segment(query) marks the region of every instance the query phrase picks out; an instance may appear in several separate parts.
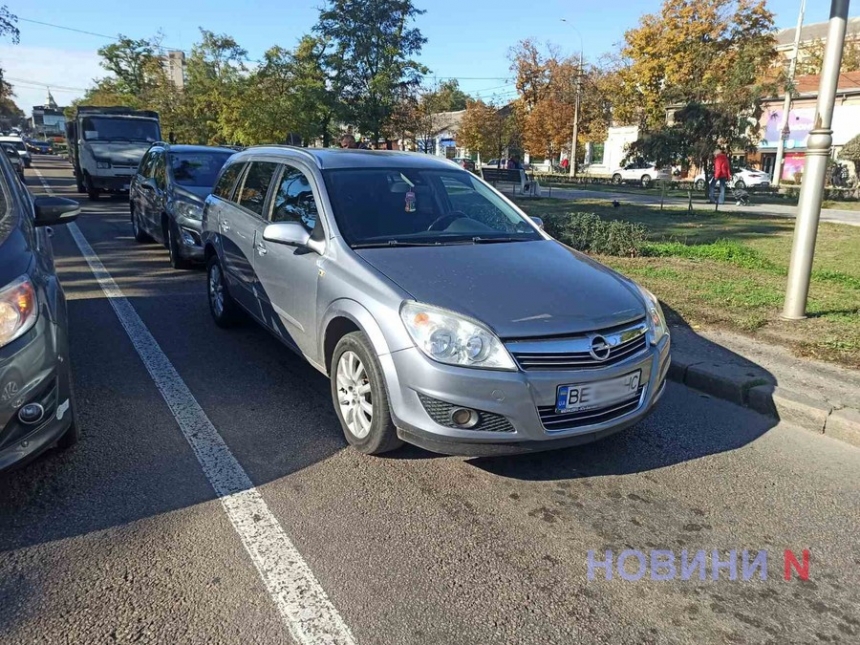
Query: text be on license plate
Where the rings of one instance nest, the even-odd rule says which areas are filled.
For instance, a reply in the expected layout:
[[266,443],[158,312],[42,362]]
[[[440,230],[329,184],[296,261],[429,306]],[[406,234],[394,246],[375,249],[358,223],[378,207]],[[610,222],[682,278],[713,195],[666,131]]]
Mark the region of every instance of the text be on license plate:
[[638,391],[641,378],[641,370],[613,379],[582,384],[558,386],[556,413],[569,413],[604,407],[630,398]]

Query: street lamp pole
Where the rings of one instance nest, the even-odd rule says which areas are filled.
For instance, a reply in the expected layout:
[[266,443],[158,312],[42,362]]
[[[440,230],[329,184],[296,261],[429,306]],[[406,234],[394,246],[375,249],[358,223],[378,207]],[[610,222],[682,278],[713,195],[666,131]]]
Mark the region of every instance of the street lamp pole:
[[808,141],[787,285],[785,302],[782,317],[788,321],[806,318],[806,309],[816,238],[823,198],[826,170],[832,144],[832,122],[846,32],[850,0],[832,0],[827,38],[816,111]]
[[781,132],[777,147],[776,159],[774,167],[773,184],[778,187],[781,180],[785,146],[786,140],[790,134],[789,121],[789,117],[792,100],[793,83],[795,76],[799,53],[801,38],[801,33],[804,17],[806,0],[801,0],[801,4],[793,49],[793,55],[790,64],[787,83],[785,89],[785,97]]
[[567,19],[563,18],[560,21],[567,23],[577,34],[580,40],[580,47],[579,68],[577,73],[575,97],[575,110],[573,127],[571,145],[571,155],[569,167],[569,177],[576,177],[577,154],[578,134],[579,117],[581,97],[582,77],[584,61],[584,42],[581,34],[578,29],[571,24]]

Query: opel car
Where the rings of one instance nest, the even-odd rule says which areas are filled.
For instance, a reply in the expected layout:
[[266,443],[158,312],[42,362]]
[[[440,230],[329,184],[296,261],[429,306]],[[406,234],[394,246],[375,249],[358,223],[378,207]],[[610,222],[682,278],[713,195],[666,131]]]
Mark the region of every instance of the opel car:
[[663,394],[670,357],[670,337],[658,298],[623,276],[551,238],[521,210],[477,176],[439,157],[401,152],[260,147],[236,154],[227,162],[204,209],[202,230],[209,306],[215,324],[227,328],[250,316],[329,378],[332,403],[348,442],[364,453],[381,453],[407,442],[441,453],[479,455],[536,451],[588,442],[612,434],[644,418]]

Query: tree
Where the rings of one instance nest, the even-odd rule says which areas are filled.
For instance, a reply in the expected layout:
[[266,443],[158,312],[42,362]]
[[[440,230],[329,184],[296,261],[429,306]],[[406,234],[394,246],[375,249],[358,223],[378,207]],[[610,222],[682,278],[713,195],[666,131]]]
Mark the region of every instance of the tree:
[[330,81],[341,97],[343,118],[378,140],[405,89],[418,86],[426,68],[411,57],[419,53],[426,40],[417,28],[408,26],[424,11],[415,8],[411,0],[328,0],[314,29],[322,39],[331,44],[332,50],[326,57],[324,66],[329,73]]
[[[825,50],[826,40],[820,39],[809,44],[803,48],[801,56],[798,61],[797,73],[803,75],[816,75],[821,73]],[[841,73],[860,71],[860,39],[852,39],[845,42],[841,67]]]
[[245,136],[242,130],[242,101],[248,99],[248,82],[243,76],[245,71],[244,61],[248,53],[230,36],[201,29],[202,41],[194,46],[187,63],[188,81],[184,91],[187,102],[185,113],[190,141],[213,144],[241,142]]
[[[853,163],[855,173],[855,177],[860,178],[860,135],[857,135],[845,144],[839,154],[839,158]],[[860,181],[857,181],[855,188],[855,192],[858,197],[860,197]]]
[[433,108],[436,112],[448,112],[465,110],[469,101],[473,100],[471,96],[461,90],[459,86],[459,82],[455,79],[450,79],[441,82],[436,88],[431,90],[425,94],[423,103],[428,104],[432,104]]
[[457,144],[474,152],[478,152],[484,157],[489,158],[493,157],[500,158],[506,149],[519,145],[517,122],[515,111],[509,107],[500,108],[493,104],[477,100],[468,104],[465,113],[462,118],[457,136]]
[[19,126],[24,118],[25,114],[14,101],[15,94],[11,86],[4,81],[0,80],[0,125],[4,129]]
[[146,93],[151,85],[152,79],[147,78],[147,70],[151,69],[153,61],[157,61],[158,39],[132,39],[120,34],[117,42],[102,47],[97,52],[102,59],[100,63],[102,67],[114,75],[113,83],[116,90],[131,97],[140,97]]
[[18,19],[16,15],[12,14],[9,10],[7,5],[3,5],[0,9],[0,36],[8,35],[14,44],[18,44],[19,42],[20,33],[17,24]]
[[665,0],[660,13],[642,16],[639,27],[626,32],[620,58],[616,63],[613,114],[618,121],[637,124],[645,130],[660,128],[665,124],[667,105],[720,102],[735,109],[736,113],[748,108],[770,89],[768,72],[774,59],[773,14],[767,9],[765,0]]
[[520,96],[517,103],[522,122],[523,144],[530,152],[551,157],[558,157],[563,149],[570,149],[575,110],[576,93],[580,91],[579,138],[583,140],[599,140],[605,135],[609,120],[609,112],[602,82],[603,73],[596,68],[586,71],[585,66],[581,66],[578,57],[563,57],[556,46],[549,45],[545,53],[532,40],[524,40],[511,50],[511,70],[515,73],[517,90]]

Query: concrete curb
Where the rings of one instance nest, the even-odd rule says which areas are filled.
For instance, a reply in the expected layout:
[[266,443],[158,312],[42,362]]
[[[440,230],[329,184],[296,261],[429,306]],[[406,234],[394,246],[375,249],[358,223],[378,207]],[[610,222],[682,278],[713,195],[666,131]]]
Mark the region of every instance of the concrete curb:
[[729,363],[700,360],[686,356],[679,352],[673,352],[672,361],[667,378],[714,397],[753,409],[758,412],[793,424],[814,433],[825,435],[860,448],[860,410],[832,406],[827,403],[816,400],[807,395],[776,386],[768,373],[758,368]]

